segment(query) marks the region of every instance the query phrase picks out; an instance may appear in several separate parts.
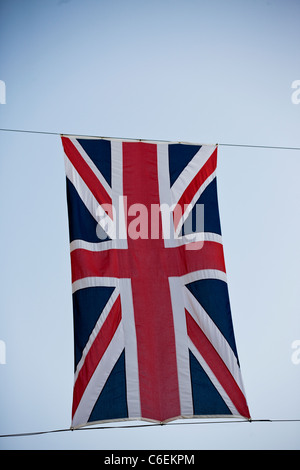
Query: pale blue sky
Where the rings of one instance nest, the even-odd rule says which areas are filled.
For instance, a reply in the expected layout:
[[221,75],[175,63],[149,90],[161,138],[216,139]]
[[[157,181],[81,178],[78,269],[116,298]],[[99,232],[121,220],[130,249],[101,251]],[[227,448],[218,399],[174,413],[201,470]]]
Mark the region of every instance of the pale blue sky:
[[[299,147],[300,106],[292,103],[292,81],[299,79],[300,5],[299,0],[206,0],[97,0],[0,0],[0,79],[6,83],[6,104],[0,104],[0,127],[80,134],[211,143],[233,143]],[[0,434],[67,428],[70,424],[73,378],[73,337],[70,268],[63,154],[59,137],[0,132],[1,291],[0,300],[0,339],[6,343],[6,365],[0,365]],[[299,277],[300,252],[299,247],[300,151],[292,151],[219,146],[218,187],[224,246],[234,326],[248,402],[253,419],[300,419],[299,389],[300,366],[292,363],[292,342],[300,338]],[[300,423],[240,424],[170,426],[138,429],[77,432],[0,440],[0,448],[79,448],[124,449],[299,448]]]

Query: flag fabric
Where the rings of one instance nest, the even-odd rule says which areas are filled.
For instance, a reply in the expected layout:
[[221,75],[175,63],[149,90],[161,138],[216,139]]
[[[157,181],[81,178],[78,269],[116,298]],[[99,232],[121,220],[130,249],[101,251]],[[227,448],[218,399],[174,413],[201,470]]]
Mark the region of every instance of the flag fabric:
[[181,417],[250,417],[242,381],[232,322],[223,251],[216,185],[217,146],[164,142],[136,141],[62,136],[66,168],[72,280],[75,370],[73,397],[72,428],[105,421],[139,419],[162,423]]

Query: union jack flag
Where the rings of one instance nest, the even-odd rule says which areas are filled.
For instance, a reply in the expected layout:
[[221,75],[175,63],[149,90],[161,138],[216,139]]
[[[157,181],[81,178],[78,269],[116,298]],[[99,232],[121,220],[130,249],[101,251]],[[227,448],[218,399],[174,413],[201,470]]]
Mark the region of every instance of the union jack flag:
[[[72,416],[72,428],[101,421],[140,419],[163,422],[182,417],[250,417],[243,387],[230,310],[218,207],[216,182],[217,146],[156,142],[62,136],[65,158],[71,258],[74,327],[75,374]],[[195,223],[197,206],[205,209],[201,224]]]

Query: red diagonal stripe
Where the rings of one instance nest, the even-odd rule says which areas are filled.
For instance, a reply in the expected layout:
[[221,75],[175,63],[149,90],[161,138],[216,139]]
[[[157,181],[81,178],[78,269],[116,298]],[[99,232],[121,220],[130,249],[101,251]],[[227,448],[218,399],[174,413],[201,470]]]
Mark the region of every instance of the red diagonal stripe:
[[186,207],[185,206],[190,204],[194,196],[201,186],[210,175],[215,171],[217,163],[217,147],[203,166],[195,176],[186,189],[183,193],[177,204],[177,208],[174,212],[174,225],[176,230],[179,222],[181,218],[185,211]]
[[74,386],[73,402],[72,417],[74,415],[84,392],[90,380],[112,339],[121,321],[121,305],[120,296],[118,296],[109,314],[103,324],[87,354],[83,366],[81,368]]
[[104,188],[99,180],[69,138],[65,137],[62,137],[62,141],[65,153],[74,167],[80,175],[100,205],[105,204],[109,204],[105,211],[112,220],[113,218],[111,205],[113,201]]
[[185,310],[186,315],[187,329],[188,335],[195,346],[224,389],[241,416],[243,416],[249,419],[250,416],[245,397],[225,364],[219,355],[206,336],[191,316],[187,310]]

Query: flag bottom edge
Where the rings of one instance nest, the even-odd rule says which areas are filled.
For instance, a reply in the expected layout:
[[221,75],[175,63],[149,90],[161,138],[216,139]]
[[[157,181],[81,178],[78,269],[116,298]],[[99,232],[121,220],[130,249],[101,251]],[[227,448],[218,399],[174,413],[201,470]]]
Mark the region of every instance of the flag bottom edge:
[[174,417],[172,417],[162,421],[154,419],[141,417],[132,417],[115,419],[99,420],[94,421],[76,425],[71,424],[70,429],[74,430],[86,427],[90,427],[99,424],[121,423],[124,422],[134,422],[138,421],[151,423],[156,424],[164,425],[177,420],[183,419],[183,420],[206,419],[227,419],[232,420],[239,419],[242,421],[251,421],[251,417],[246,417],[238,414],[232,415],[226,414],[228,415],[181,415]]

